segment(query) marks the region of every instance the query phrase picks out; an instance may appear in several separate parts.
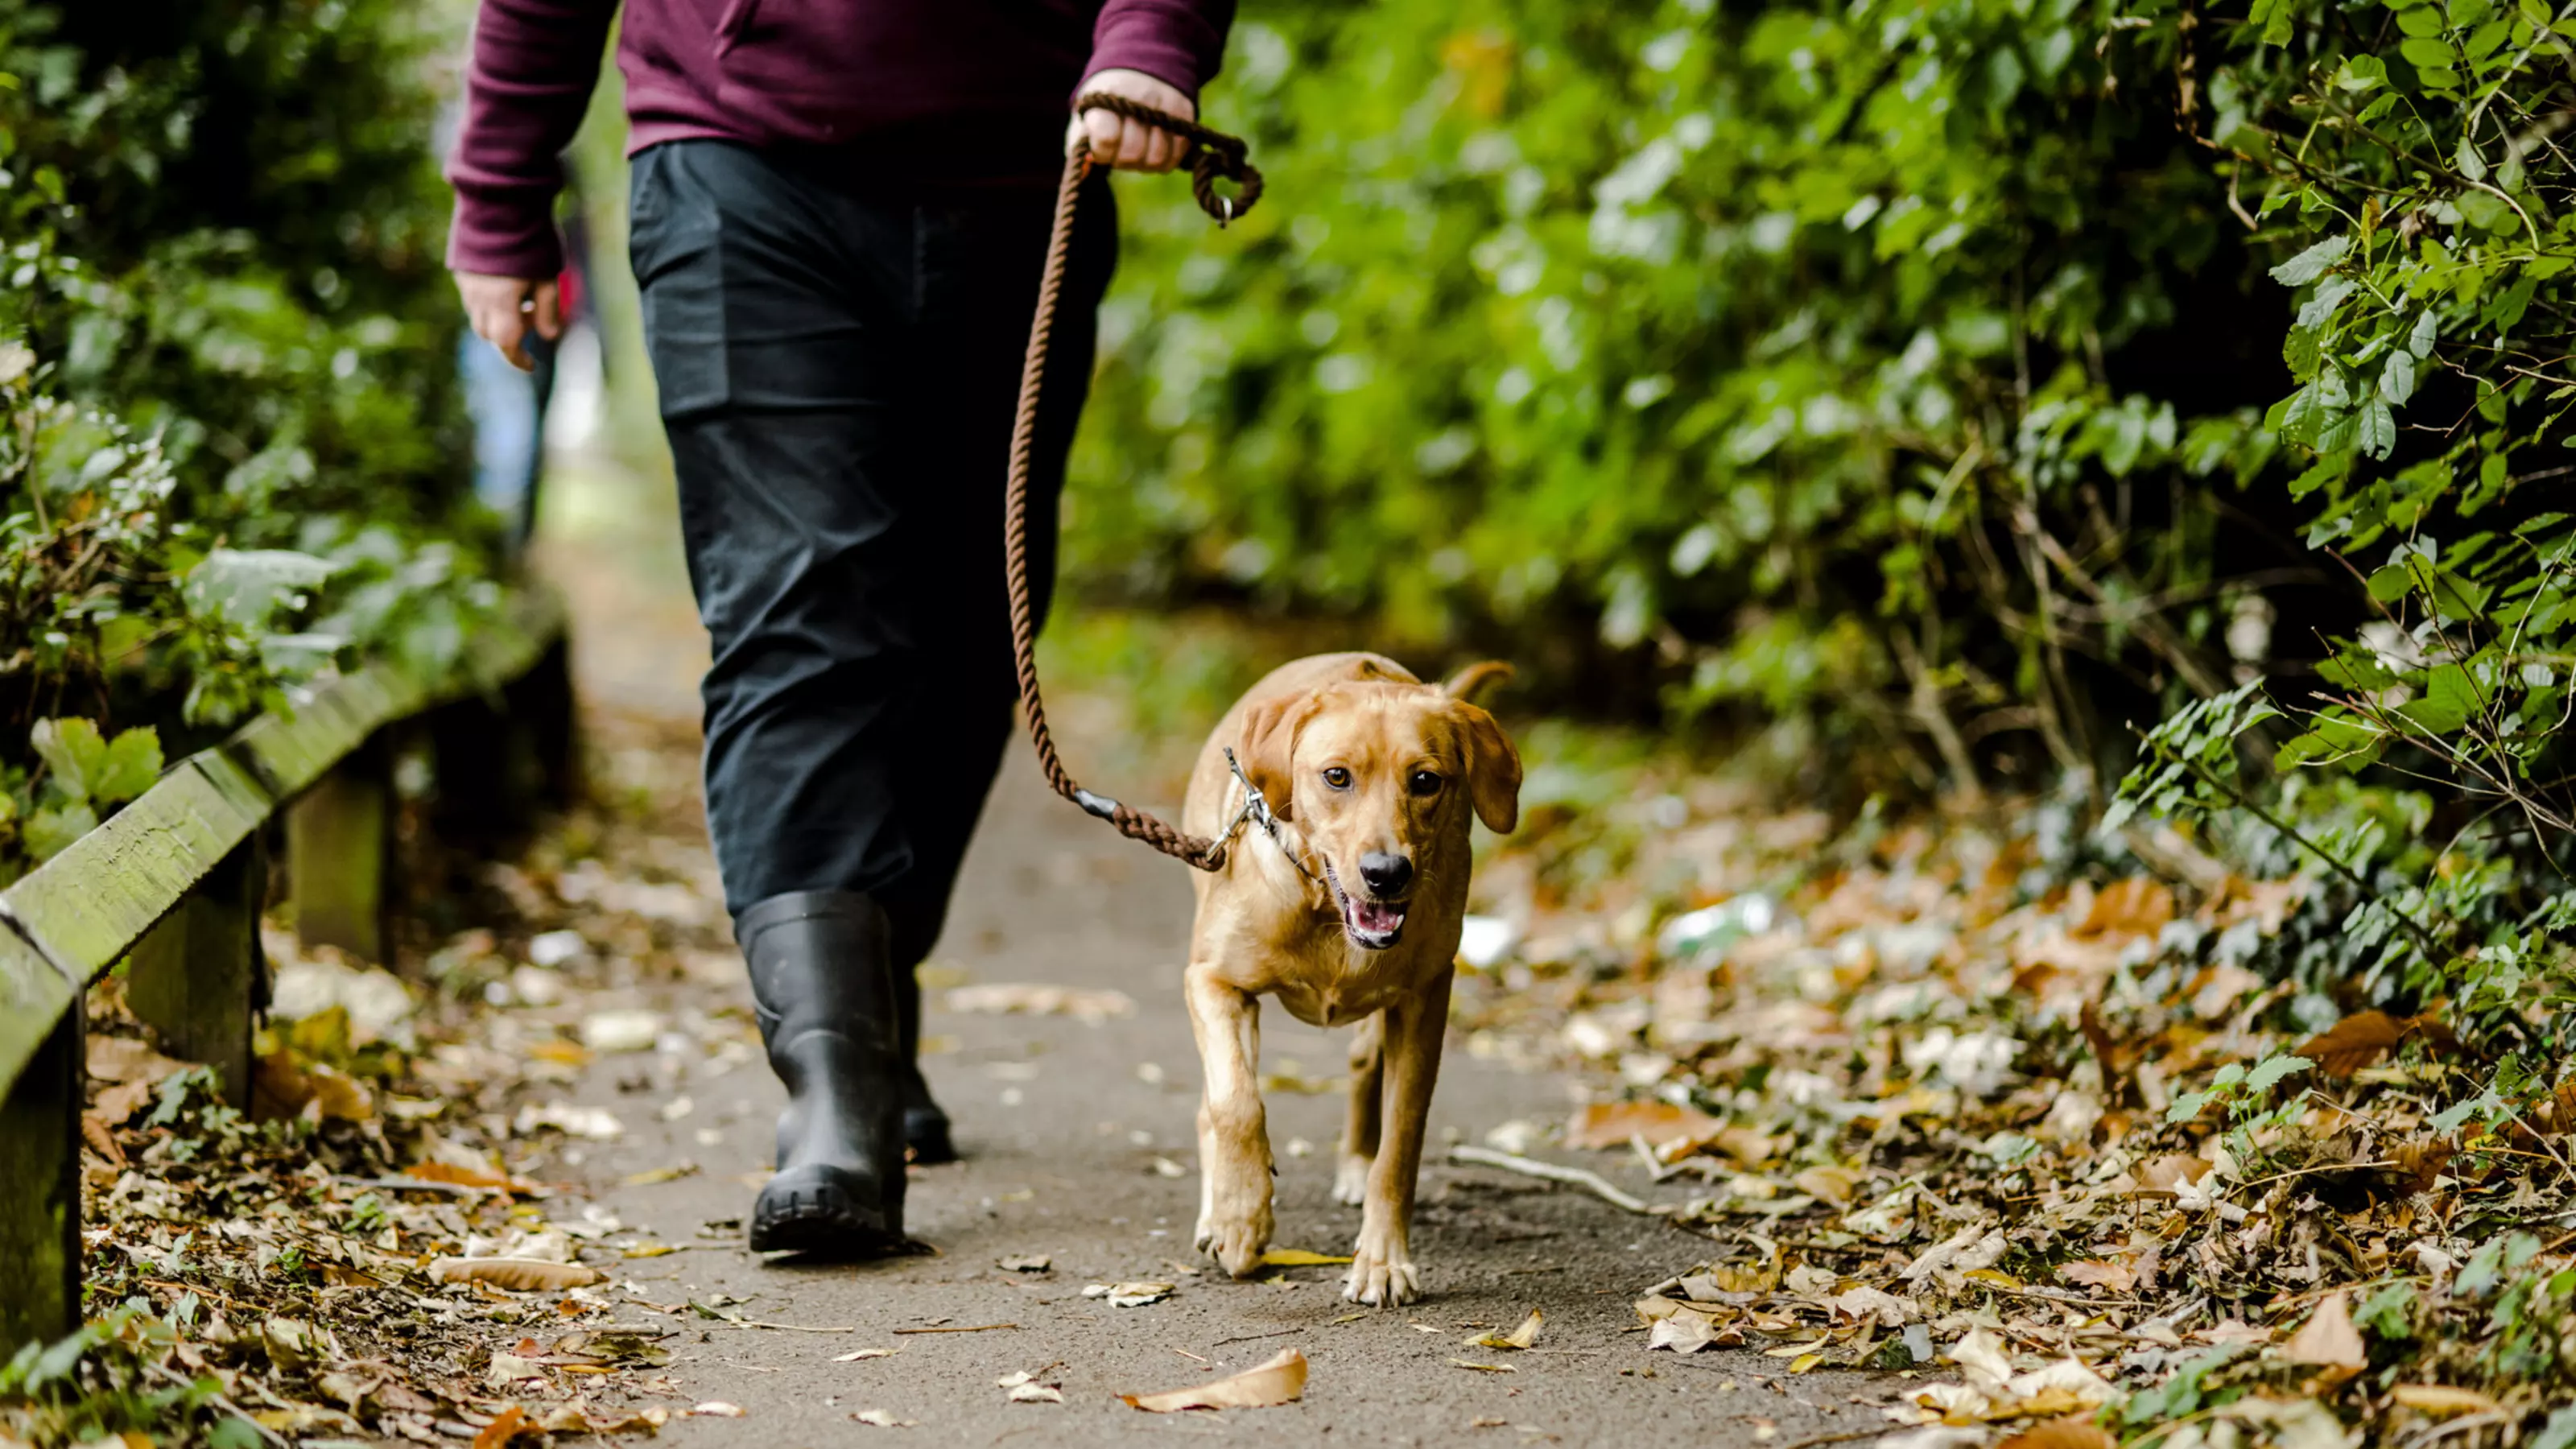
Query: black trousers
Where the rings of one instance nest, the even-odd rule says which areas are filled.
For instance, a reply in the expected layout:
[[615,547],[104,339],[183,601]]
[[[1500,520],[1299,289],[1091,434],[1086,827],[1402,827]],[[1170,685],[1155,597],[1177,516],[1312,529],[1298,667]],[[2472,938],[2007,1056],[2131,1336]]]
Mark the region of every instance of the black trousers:
[[[1004,484],[1021,364],[1050,226],[1051,191],[937,192],[868,182],[849,156],[759,151],[715,140],[654,146],[634,159],[630,243],[661,410],[674,459],[691,578],[714,657],[703,685],[708,825],[732,912],[790,891],[870,892],[893,916],[898,967],[918,962],[936,941],[961,857],[1002,756],[1014,698],[1002,551]],[[1105,184],[1086,194],[1042,405],[1032,492],[1033,583],[1041,611],[1053,578],[1058,489],[1093,364],[1096,306],[1116,262],[1116,220]]]

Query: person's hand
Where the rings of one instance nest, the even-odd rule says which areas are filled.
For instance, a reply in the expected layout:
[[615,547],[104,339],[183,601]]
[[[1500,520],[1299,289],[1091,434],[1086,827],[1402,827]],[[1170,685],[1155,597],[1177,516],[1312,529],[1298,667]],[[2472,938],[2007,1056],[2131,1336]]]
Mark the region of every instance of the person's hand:
[[534,360],[526,353],[525,344],[530,328],[549,341],[557,340],[563,332],[557,281],[458,273],[455,280],[472,330],[522,371],[534,371]]
[[[1125,118],[1105,110],[1091,109],[1074,117],[1068,127],[1065,144],[1068,155],[1078,141],[1088,138],[1092,155],[1113,168],[1165,173],[1180,163],[1187,153],[1189,142],[1157,126]],[[1132,69],[1111,68],[1093,74],[1082,87],[1083,94],[1098,92],[1115,95],[1185,119],[1196,120],[1196,107],[1190,97],[1164,81]]]

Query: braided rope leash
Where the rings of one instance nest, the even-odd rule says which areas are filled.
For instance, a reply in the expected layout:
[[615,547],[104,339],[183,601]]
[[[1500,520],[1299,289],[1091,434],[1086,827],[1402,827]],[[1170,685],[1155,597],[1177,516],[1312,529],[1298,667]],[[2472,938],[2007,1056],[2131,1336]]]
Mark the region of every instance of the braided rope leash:
[[[1231,839],[1254,813],[1248,808],[1222,838],[1189,835],[1152,814],[1081,787],[1063,766],[1045,716],[1035,661],[1035,618],[1029,579],[1028,500],[1039,400],[1064,278],[1080,190],[1098,163],[1086,141],[1079,141],[1068,154],[1053,215],[1051,235],[1023,369],[1009,462],[1006,504],[1006,571],[1017,679],[1031,737],[1048,782],[1055,792],[1132,837],[1204,871],[1223,867]],[[1250,210],[1262,194],[1262,176],[1249,162],[1246,142],[1122,97],[1093,92],[1077,99],[1075,113],[1097,109],[1158,127],[1188,142],[1193,194],[1199,206],[1221,226]],[[1230,196],[1218,193],[1218,180],[1230,181],[1238,190]]]

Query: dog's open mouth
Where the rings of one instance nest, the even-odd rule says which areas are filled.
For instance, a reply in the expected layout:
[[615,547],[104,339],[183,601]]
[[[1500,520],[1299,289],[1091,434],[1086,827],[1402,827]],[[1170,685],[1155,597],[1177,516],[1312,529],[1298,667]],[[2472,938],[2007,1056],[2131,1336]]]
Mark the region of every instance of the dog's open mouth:
[[1326,873],[1339,905],[1346,932],[1353,942],[1365,949],[1382,951],[1400,942],[1409,902],[1356,898],[1342,888],[1336,874],[1327,863]]

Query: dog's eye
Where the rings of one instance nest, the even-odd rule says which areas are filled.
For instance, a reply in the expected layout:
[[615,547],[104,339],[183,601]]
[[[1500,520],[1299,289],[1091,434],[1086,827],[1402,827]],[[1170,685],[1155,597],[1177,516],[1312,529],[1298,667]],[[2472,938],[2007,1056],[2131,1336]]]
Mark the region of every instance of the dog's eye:
[[1427,770],[1413,772],[1408,783],[1412,794],[1419,797],[1426,797],[1437,794],[1443,785],[1442,777],[1435,773]]
[[1352,783],[1352,774],[1347,768],[1335,766],[1323,770],[1323,778],[1328,785],[1337,790],[1348,789]]

